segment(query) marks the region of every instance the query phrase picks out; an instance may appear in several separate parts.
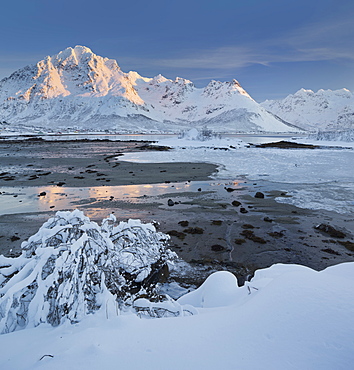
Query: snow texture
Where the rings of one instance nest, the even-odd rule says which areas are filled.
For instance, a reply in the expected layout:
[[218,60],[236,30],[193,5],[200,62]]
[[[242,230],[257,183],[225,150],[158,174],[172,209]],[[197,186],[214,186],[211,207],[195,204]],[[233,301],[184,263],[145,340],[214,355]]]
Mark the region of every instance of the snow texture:
[[72,127],[94,131],[103,129],[116,130],[121,133],[178,132],[183,128],[207,125],[212,129],[221,132],[267,131],[278,132],[298,131],[298,129],[288,125],[268,112],[250,97],[237,81],[226,82],[212,81],[204,88],[196,88],[191,81],[177,77],[174,81],[159,75],[153,78],[142,77],[136,72],[123,73],[116,61],[95,55],[89,48],[82,46],[68,48],[54,56],[47,57],[36,64],[22,68],[0,82],[0,122],[37,126],[44,130]]
[[199,315],[153,320],[142,320],[130,313],[106,318],[101,311],[86,318],[77,325],[64,325],[54,328],[43,325],[38,327],[0,336],[0,346],[2,350],[1,367],[6,370],[41,369],[114,369],[118,368],[157,369],[168,368],[174,370],[191,368],[196,370],[229,369],[261,369],[284,370],[302,369],[321,370],[351,370],[354,359],[354,302],[353,293],[354,263],[344,263],[318,272],[303,266],[278,264],[266,269],[256,271],[254,278],[239,288],[235,279],[226,272],[212,274],[201,287],[179,300],[197,304]]

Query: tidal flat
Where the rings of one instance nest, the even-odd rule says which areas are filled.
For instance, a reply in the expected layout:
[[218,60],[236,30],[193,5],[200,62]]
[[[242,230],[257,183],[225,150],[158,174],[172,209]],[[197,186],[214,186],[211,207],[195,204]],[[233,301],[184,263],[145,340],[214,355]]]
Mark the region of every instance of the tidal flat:
[[[264,187],[261,182],[249,181],[245,178],[221,181],[210,178],[218,170],[215,164],[194,161],[167,163],[137,163],[124,161],[124,153],[139,151],[156,150],[147,142],[95,140],[71,141],[16,140],[0,142],[0,253],[9,256],[19,255],[21,243],[35,233],[44,222],[60,210],[80,209],[93,220],[99,222],[113,212],[119,221],[131,218],[138,218],[147,222],[154,220],[159,224],[159,230],[171,236],[170,248],[178,253],[181,260],[172,276],[181,283],[198,285],[212,271],[226,269],[236,274],[240,282],[250,277],[256,269],[268,267],[276,263],[293,263],[300,264],[319,270],[331,265],[354,260],[354,251],[347,247],[353,243],[354,218],[347,215],[323,210],[311,210],[277,202],[275,198],[290,196],[282,189]],[[345,237],[338,238],[315,227],[321,224],[328,224],[344,232]]]

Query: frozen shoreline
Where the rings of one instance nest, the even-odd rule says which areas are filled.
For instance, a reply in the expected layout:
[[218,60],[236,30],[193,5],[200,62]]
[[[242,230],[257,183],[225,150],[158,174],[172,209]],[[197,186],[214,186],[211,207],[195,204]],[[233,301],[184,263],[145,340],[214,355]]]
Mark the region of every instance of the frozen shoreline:
[[[208,265],[211,270],[228,269],[234,272],[241,280],[258,268],[267,267],[277,262],[304,264],[318,270],[333,264],[353,260],[352,253],[339,244],[314,231],[314,226],[327,221],[340,229],[354,230],[354,218],[347,213],[340,214],[329,209],[307,210],[292,204],[296,197],[294,193],[299,187],[303,190],[313,191],[313,184],[294,184],[269,181],[269,176],[258,176],[250,180],[231,172],[226,161],[213,181],[210,177],[215,171],[218,165],[200,162],[215,155],[214,161],[233,158],[232,164],[246,166],[247,152],[264,160],[265,155],[287,155],[275,149],[245,148],[243,143],[238,140],[238,149],[225,151],[219,141],[215,151],[208,144],[203,148],[188,148],[171,151],[140,151],[139,147],[144,143],[100,142],[87,143],[63,142],[59,143],[31,142],[21,145],[21,150],[14,144],[2,144],[2,163],[12,164],[15,178],[9,181],[0,178],[1,188],[2,215],[0,215],[0,239],[1,253],[13,255],[19,252],[21,242],[36,232],[41,225],[58,210],[79,208],[94,220],[102,219],[112,212],[120,219],[138,218],[148,222],[155,220],[160,222],[162,232],[172,232],[173,249],[186,261],[194,263],[196,267]],[[176,160],[169,163],[133,163],[126,160],[135,157],[165,161],[169,157]],[[245,237],[243,225],[252,225],[254,235],[264,240],[263,245]],[[204,234],[196,235],[183,232],[188,227],[181,227],[179,221],[188,221],[190,227],[198,227],[204,230]],[[253,197],[258,190],[266,195],[263,200]],[[317,184],[317,191],[320,195],[323,184]],[[208,271],[203,266],[199,279]],[[259,165],[263,173],[271,168]],[[240,239],[244,241],[239,246],[233,242]],[[173,207],[168,205],[169,199],[176,203]],[[250,167],[255,172],[255,163],[250,162]],[[339,191],[343,188],[343,184],[338,184]],[[332,255],[322,250],[334,251]],[[248,213],[240,213],[242,207]],[[57,187],[59,181],[66,183]],[[323,198],[318,196],[319,205]],[[198,157],[194,153],[204,153]],[[188,161],[175,163],[181,159]],[[273,220],[267,223],[264,218]],[[228,193],[227,188],[235,190]],[[191,159],[199,162],[190,163]],[[348,240],[352,237],[349,231]]]

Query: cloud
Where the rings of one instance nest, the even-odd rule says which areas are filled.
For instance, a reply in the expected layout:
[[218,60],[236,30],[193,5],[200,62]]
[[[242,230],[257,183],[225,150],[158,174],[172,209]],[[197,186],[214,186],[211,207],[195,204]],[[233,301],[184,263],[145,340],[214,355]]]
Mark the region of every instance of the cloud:
[[[354,61],[354,50],[353,46],[354,30],[353,16],[349,13],[346,18],[324,20],[307,25],[271,39],[259,40],[243,45],[230,45],[214,48],[198,50],[180,50],[178,55],[168,58],[144,59],[143,64],[150,67],[161,68],[212,70],[233,70],[243,68],[252,65],[263,65],[268,66],[275,63],[332,61],[339,62],[346,60]],[[137,65],[140,63],[129,58],[132,65]]]

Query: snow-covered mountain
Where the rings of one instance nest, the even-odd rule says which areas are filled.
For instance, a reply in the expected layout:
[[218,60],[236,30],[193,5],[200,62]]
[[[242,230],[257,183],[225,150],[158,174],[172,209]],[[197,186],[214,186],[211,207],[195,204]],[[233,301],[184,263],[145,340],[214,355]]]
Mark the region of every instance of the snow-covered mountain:
[[65,50],[51,57],[47,57],[36,64],[22,68],[0,82],[0,121],[5,121],[11,124],[19,124],[39,126],[45,128],[74,127],[93,129],[113,129],[123,132],[175,132],[188,127],[207,126],[215,131],[222,132],[266,131],[281,132],[296,131],[296,128],[275,117],[252,99],[236,80],[229,82],[212,81],[204,88],[196,88],[191,81],[181,78],[171,80],[159,75],[153,78],[144,78],[136,72],[123,73],[116,61],[95,55],[88,47],[77,46]]
[[301,89],[294,94],[288,96],[282,100],[267,100],[260,105],[264,108],[283,119],[305,129],[334,130],[345,130],[354,128],[354,94],[347,89],[335,90],[319,90],[317,93],[310,90]]

